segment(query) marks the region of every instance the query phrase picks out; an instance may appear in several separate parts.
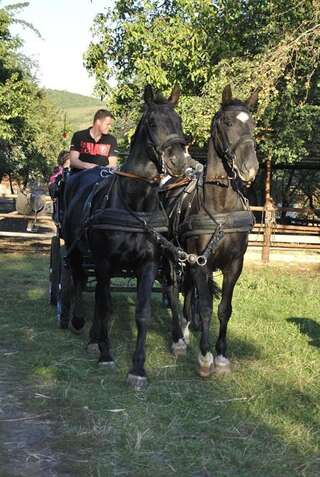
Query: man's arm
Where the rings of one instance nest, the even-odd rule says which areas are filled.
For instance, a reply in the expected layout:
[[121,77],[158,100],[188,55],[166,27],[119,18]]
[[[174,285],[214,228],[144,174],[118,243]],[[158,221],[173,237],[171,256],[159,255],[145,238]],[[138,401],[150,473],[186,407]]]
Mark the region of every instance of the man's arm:
[[117,152],[118,154],[117,145],[117,141],[115,137],[113,136],[110,137],[112,138],[111,145],[110,154],[108,158],[108,163],[109,167],[113,168],[117,168],[118,163],[118,159]]
[[96,164],[92,163],[85,162],[80,160],[79,158],[80,154],[79,151],[75,150],[71,150],[70,153],[70,166],[71,168],[82,169],[90,169],[96,167]]
[[118,157],[116,156],[109,156],[108,160],[109,162],[109,167],[113,168],[117,168],[118,162]]

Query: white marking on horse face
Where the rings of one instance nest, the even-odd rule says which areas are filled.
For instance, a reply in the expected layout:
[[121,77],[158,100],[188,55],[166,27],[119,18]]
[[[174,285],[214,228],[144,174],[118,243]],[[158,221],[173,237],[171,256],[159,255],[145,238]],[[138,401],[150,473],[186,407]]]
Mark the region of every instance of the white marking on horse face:
[[238,119],[242,122],[244,123],[248,121],[249,119],[249,115],[243,111],[239,113],[236,117]]

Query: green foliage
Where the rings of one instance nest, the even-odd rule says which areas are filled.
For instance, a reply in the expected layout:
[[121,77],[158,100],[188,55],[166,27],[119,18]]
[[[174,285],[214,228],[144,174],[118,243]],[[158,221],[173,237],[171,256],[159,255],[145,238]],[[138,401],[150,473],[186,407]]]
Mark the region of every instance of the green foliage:
[[215,111],[220,107],[221,93],[225,84],[231,83],[236,97],[244,99],[256,88],[261,88],[259,107],[257,112],[258,140],[261,160],[271,155],[275,162],[292,162],[303,159],[313,154],[312,145],[319,130],[320,96],[318,90],[320,82],[320,8],[318,0],[215,0],[166,0],[118,0],[113,9],[97,16],[93,28],[95,39],[87,51],[85,59],[88,70],[95,75],[99,94],[109,93],[108,80],[113,77],[118,81],[113,93],[114,108],[123,116],[130,119],[124,134],[130,136],[132,124],[136,120],[143,85],[149,83],[168,93],[174,83],[180,84],[183,94],[179,108],[183,118],[185,131],[192,134],[199,145],[204,145],[207,141],[211,119]]
[[47,99],[45,92],[41,90],[32,76],[29,65],[29,60],[21,55],[19,49],[22,40],[11,35],[10,28],[13,22],[18,20],[13,16],[16,11],[26,6],[26,4],[19,4],[0,9],[0,146],[0,179],[6,174],[24,184],[31,178],[46,179],[50,170],[55,162],[59,151],[62,146],[62,117]]

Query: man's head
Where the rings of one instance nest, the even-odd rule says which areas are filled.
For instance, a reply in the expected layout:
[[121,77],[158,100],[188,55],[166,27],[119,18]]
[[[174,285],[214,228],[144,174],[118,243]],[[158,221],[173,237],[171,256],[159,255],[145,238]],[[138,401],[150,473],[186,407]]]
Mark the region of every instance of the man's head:
[[100,134],[107,134],[109,131],[112,125],[113,119],[114,117],[111,112],[105,109],[100,109],[95,113],[93,121],[93,125],[95,129],[97,129]]

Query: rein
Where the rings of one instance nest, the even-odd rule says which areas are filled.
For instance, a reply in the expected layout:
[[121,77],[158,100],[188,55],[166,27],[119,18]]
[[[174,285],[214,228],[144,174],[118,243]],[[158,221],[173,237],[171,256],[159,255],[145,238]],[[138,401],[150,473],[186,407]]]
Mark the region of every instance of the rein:
[[179,180],[171,184],[165,185],[161,187],[160,192],[163,192],[172,190],[176,188],[183,187],[181,186],[188,185],[193,179],[190,177],[184,177]]
[[[177,247],[154,228],[147,223],[146,220],[142,219],[137,212],[133,211],[128,205],[123,195],[123,192],[119,183],[119,196],[127,212],[139,222],[147,233],[164,249],[167,249],[175,258],[178,263],[181,264],[188,261],[189,255],[179,247]],[[163,206],[159,199],[160,210],[167,216]]]
[[160,183],[161,179],[161,176],[159,175],[152,178],[146,178],[148,177],[138,175],[133,173],[120,171],[113,171],[113,174],[120,176],[126,177],[131,179],[136,180],[142,181],[148,183],[152,185],[156,185]]

